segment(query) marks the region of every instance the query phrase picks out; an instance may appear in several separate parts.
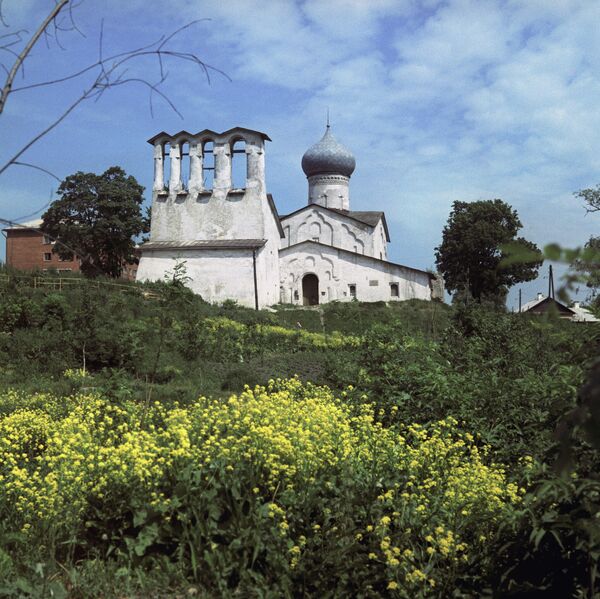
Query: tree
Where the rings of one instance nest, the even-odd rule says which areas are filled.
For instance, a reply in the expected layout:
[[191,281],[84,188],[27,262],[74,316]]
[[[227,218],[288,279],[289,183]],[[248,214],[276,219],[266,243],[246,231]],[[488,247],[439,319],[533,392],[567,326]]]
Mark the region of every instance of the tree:
[[100,175],[78,172],[67,177],[60,185],[58,192],[61,197],[53,203],[43,215],[42,231],[57,241],[53,250],[62,258],[70,259],[75,252],[81,259],[81,270],[86,276],[93,277],[103,274],[113,277],[120,277],[124,263],[134,261],[134,238],[147,231],[147,219],[143,217],[141,210],[144,189],[133,176],[128,176],[119,166],[113,166]]
[[574,192],[574,196],[581,199],[586,203],[586,212],[595,212],[600,211],[600,183],[594,188],[584,189]]
[[[517,283],[534,279],[543,260],[542,255],[536,245],[516,235],[522,225],[515,210],[500,199],[470,202],[455,201],[447,223],[444,229],[442,243],[436,250],[436,265],[444,277],[447,290],[451,292],[466,293],[479,302],[485,299],[503,302],[509,287]],[[516,251],[527,255],[527,260],[513,260],[507,263],[509,245],[513,257]]]

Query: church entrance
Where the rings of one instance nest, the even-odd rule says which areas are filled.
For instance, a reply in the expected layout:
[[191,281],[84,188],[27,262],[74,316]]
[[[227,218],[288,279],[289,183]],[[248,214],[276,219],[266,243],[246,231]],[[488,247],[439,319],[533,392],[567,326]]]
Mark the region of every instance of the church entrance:
[[302,283],[303,299],[303,305],[319,305],[319,284],[318,277],[314,274],[308,274],[303,277]]

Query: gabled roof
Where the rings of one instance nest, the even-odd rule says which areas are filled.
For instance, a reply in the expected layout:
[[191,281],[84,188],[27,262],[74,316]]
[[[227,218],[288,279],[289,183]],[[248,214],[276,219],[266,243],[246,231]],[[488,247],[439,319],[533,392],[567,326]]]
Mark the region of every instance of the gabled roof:
[[390,241],[389,231],[387,225],[384,211],[351,211],[326,207],[319,204],[309,204],[287,215],[282,215],[280,218],[282,221],[298,214],[305,210],[313,208],[317,209],[321,209],[341,215],[371,227],[374,228],[382,219],[387,242]]
[[205,129],[193,134],[185,130],[183,130],[173,135],[169,134],[164,131],[162,131],[147,140],[153,146],[156,140],[162,137],[166,137],[171,139],[175,139],[180,136],[193,137],[212,136],[216,137],[230,134],[236,132],[245,133],[243,132],[257,134],[265,140],[271,141],[268,135],[262,132],[241,127],[234,127],[221,133],[209,129]]
[[305,240],[280,249],[278,253],[289,253],[289,250],[296,248],[304,244],[309,244],[320,247],[323,247],[335,250],[343,254],[353,256],[358,256],[381,264],[393,266],[427,275],[431,279],[435,279],[436,275],[430,272],[400,264],[377,258],[363,254],[361,254],[335,246],[325,244],[311,240]]
[[554,299],[546,296],[542,296],[522,305],[520,312],[528,312],[537,308],[537,311],[542,311],[548,309],[553,305],[559,312],[568,313],[575,315],[574,311],[568,307]]
[[220,135],[228,135],[234,132],[245,132],[257,134],[263,138],[263,139],[268,141],[272,141],[266,133],[251,129],[237,126],[225,131]]

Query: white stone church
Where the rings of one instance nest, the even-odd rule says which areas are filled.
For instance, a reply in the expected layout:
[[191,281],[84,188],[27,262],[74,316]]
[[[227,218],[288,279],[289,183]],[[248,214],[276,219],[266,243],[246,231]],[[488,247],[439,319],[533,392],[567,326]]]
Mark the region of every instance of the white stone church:
[[[150,240],[141,246],[141,257],[137,274],[137,280],[163,280],[178,261],[184,261],[190,288],[211,303],[230,299],[257,309],[279,303],[313,305],[334,301],[399,301],[414,298],[427,300],[443,298],[443,282],[432,273],[387,261],[387,245],[390,240],[384,213],[380,211],[354,211],[350,209],[349,180],[356,166],[352,153],[335,140],[328,125],[323,138],[303,155],[302,167],[308,181],[308,200],[306,205],[287,215],[279,215],[265,184],[265,142],[270,140],[265,133],[238,127],[219,133],[207,129],[193,135],[185,131],[173,135],[162,132],[148,140],[154,147],[154,177]],[[233,187],[232,164],[240,159],[246,162],[244,186]]]

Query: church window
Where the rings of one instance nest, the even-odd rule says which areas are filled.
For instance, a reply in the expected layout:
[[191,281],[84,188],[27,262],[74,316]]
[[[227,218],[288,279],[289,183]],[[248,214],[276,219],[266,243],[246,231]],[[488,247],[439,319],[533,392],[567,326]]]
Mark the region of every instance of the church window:
[[390,286],[391,297],[399,297],[399,287],[398,283],[391,283]]
[[231,165],[232,171],[231,175],[232,181],[232,188],[241,189],[246,187],[246,179],[247,173],[245,140],[238,140],[233,143],[231,150]]
[[213,188],[215,166],[214,153],[214,144],[211,140],[203,143],[203,161],[202,168],[203,188],[208,190]]
[[190,176],[190,145],[188,141],[183,141],[180,146],[181,158],[181,179],[183,188],[187,190]]
[[52,255],[49,251],[48,253],[44,253],[44,261],[51,261],[52,259]]
[[356,299],[357,296],[356,291],[356,284],[349,284],[349,293],[351,298]]
[[294,300],[299,300],[299,294],[298,290],[294,290]]

